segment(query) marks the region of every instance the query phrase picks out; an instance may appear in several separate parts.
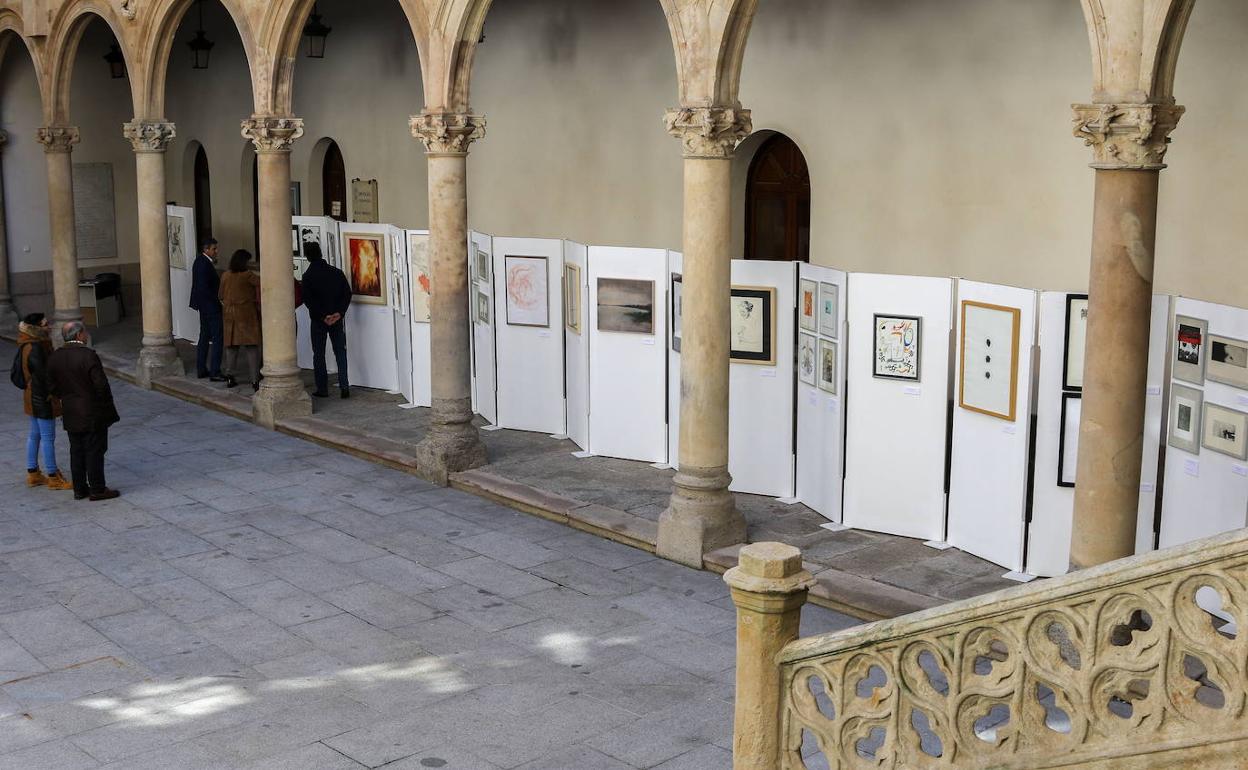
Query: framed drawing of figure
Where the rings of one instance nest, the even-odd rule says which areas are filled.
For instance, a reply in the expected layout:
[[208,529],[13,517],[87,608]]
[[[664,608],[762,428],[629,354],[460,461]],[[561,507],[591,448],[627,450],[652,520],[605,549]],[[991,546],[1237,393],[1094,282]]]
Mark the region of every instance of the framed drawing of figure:
[[1204,385],[1208,345],[1208,325],[1207,321],[1179,315],[1175,315],[1174,339],[1173,378],[1193,384]]
[[797,367],[799,380],[808,385],[815,387],[818,367],[817,354],[817,338],[812,335],[802,333],[798,335]]
[[387,295],[388,279],[387,239],[381,235],[344,232],[342,236],[348,268],[346,272],[356,301],[367,304],[388,305]]
[[491,322],[490,301],[490,296],[483,290],[477,288],[476,295],[476,318],[477,322],[483,325],[489,326]]
[[730,360],[740,363],[771,366],[776,364],[776,288],[735,286],[731,288],[731,321]]
[[1176,384],[1172,386],[1168,442],[1170,446],[1195,454],[1199,454],[1201,439],[1201,423],[1203,407],[1203,393],[1198,389]]
[[818,387],[829,394],[836,395],[838,391],[839,366],[838,357],[838,343],[820,339],[819,344]]
[[545,256],[517,256],[507,255],[505,261],[506,321],[507,325],[548,328],[550,324],[548,282],[548,262]]
[[875,314],[873,325],[873,376],[877,378],[916,381],[920,381],[921,347],[921,317],[884,314]]
[[170,268],[186,270],[186,257],[183,237],[185,222],[182,216],[169,215],[167,219],[169,262]]
[[961,365],[959,395],[959,404],[961,408],[1012,422],[1016,419],[1021,309],[963,300],[961,311]]
[[654,334],[655,288],[654,281],[613,278],[598,278],[597,289],[597,327],[600,332],[614,332],[636,334]]
[[798,301],[799,321],[800,328],[812,332],[817,331],[819,326],[818,282],[802,278],[800,282],[800,288]]
[[481,250],[474,242],[473,246],[475,257],[475,261],[476,279],[486,285],[492,284],[492,274],[491,257],[489,253]]
[[672,337],[671,348],[674,352],[680,352],[682,343],[683,291],[683,279],[682,274],[677,273],[671,275],[671,333]]
[[564,298],[565,324],[567,329],[577,334],[581,334],[581,269],[579,265],[571,264],[566,264],[564,270]]
[[1082,390],[1088,314],[1089,309],[1088,294],[1072,294],[1067,296],[1065,334],[1065,350],[1063,362],[1063,389],[1077,392]]
[[839,288],[836,284],[821,282],[819,286],[819,333],[833,340],[838,339],[839,321]]

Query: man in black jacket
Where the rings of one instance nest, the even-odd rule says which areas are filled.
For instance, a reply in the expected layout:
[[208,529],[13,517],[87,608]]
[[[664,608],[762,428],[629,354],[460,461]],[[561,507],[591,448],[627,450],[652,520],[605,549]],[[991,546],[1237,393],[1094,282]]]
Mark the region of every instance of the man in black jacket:
[[64,346],[52,354],[48,364],[49,389],[52,394],[61,399],[63,425],[69,437],[71,461],[71,473],[75,499],[106,500],[118,497],[120,493],[107,487],[104,472],[104,457],[108,447],[108,428],[120,420],[100,358],[87,344],[88,339],[85,327],[80,320],[64,323],[62,330]]
[[213,382],[225,382],[221,369],[223,350],[223,320],[222,307],[219,297],[220,278],[215,266],[215,262],[219,247],[215,239],[209,238],[204,243],[192,266],[192,284],[189,307],[199,312],[200,328],[197,349],[197,374],[200,379],[209,378]]
[[328,377],[325,356],[326,338],[331,341],[337,364],[337,372],[341,398],[350,397],[345,325],[345,316],[350,306],[352,294],[351,288],[343,272],[324,261],[319,244],[309,242],[304,245],[306,255],[310,263],[302,278],[302,299],[310,318],[314,373],[316,389],[312,395],[321,398],[328,397]]

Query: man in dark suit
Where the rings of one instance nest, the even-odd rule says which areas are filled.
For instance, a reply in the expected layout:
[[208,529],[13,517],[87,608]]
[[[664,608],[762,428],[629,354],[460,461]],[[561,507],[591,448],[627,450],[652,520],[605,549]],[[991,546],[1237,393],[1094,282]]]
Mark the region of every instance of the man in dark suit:
[[63,324],[62,333],[65,344],[50,357],[48,365],[49,391],[61,400],[63,426],[69,437],[72,482],[75,500],[87,498],[98,501],[116,498],[120,493],[107,487],[104,470],[104,460],[108,447],[108,428],[119,421],[110,386],[98,355],[87,345],[88,339],[85,327],[79,320]]
[[308,311],[316,388],[313,397],[328,398],[328,378],[325,354],[326,339],[331,342],[337,363],[337,370],[341,399],[350,397],[346,342],[345,317],[351,302],[352,290],[343,272],[324,261],[319,244],[305,243],[305,253],[310,262],[302,281],[302,300]]
[[193,263],[190,307],[199,313],[200,329],[197,347],[197,374],[200,379],[208,378],[213,382],[225,382],[221,372],[224,330],[222,308],[219,296],[220,278],[215,266],[219,246],[215,239],[209,238],[203,244],[200,253]]

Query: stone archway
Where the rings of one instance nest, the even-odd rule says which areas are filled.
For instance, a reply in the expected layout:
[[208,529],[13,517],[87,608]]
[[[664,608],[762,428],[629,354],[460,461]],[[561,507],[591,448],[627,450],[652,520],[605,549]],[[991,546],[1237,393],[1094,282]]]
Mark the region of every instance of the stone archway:
[[811,181],[806,160],[797,144],[785,134],[773,133],[758,149],[751,160],[746,182],[745,201],[745,245],[744,254],[746,259],[810,262],[810,246]]

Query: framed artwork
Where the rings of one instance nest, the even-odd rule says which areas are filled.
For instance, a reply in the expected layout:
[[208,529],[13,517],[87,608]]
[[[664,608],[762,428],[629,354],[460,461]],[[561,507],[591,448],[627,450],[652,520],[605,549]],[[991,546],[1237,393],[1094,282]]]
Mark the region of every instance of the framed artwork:
[[169,261],[170,267],[182,270],[187,269],[184,237],[185,221],[183,217],[171,215],[167,217]]
[[1086,346],[1086,335],[1089,305],[1088,294],[1072,294],[1067,296],[1066,309],[1065,342],[1065,356],[1063,360],[1063,389],[1075,391],[1082,391],[1084,365]]
[[328,261],[331,257],[325,250],[322,227],[314,225],[297,225],[298,237],[298,250],[297,254],[300,258],[307,259],[307,244],[314,243],[318,245],[322,250],[322,257]]
[[474,242],[475,267],[477,280],[487,285],[492,284],[492,271],[490,254],[479,249]]
[[1206,372],[1207,379],[1242,389],[1248,389],[1248,342],[1210,333],[1208,338],[1209,350]]
[[1204,385],[1205,375],[1208,328],[1207,321],[1183,316],[1175,315],[1175,350],[1173,363],[1173,378],[1198,385]]
[[906,380],[916,382],[920,380],[921,332],[921,318],[896,315],[874,314],[873,364],[873,376],[877,378]]
[[833,395],[837,395],[838,370],[839,366],[838,357],[838,343],[820,339],[819,344],[818,385],[820,389]]
[[581,334],[581,299],[582,295],[581,288],[581,269],[579,265],[571,264],[565,264],[564,273],[564,300],[565,322],[566,328],[578,334]]
[[671,347],[674,352],[680,352],[682,344],[683,294],[683,278],[681,274],[672,274],[671,279],[671,330],[672,338]]
[[654,334],[655,290],[654,281],[629,279],[599,278],[597,284],[597,327],[599,331],[639,334]]
[[1057,478],[1057,486],[1075,488],[1077,464],[1079,431],[1081,412],[1081,393],[1063,392],[1062,397],[1061,420],[1060,427]]
[[965,409],[1012,422],[1016,420],[1021,309],[966,300],[962,301],[959,405]]
[[1201,425],[1203,401],[1203,394],[1200,390],[1176,384],[1172,387],[1170,411],[1168,442],[1170,446],[1195,454],[1199,454],[1201,435]]
[[735,286],[731,288],[731,324],[730,357],[732,361],[756,365],[773,366],[776,362],[775,346],[776,338],[776,288]]
[[302,258],[302,253],[299,234],[299,228],[297,225],[293,225],[291,230],[292,236],[292,257],[296,259]]
[[800,381],[811,386],[815,386],[818,366],[817,357],[817,340],[814,336],[802,333],[798,335],[797,369]]
[[818,282],[807,279],[801,279],[799,294],[799,327],[809,331],[817,331],[819,326],[818,289]]
[[839,287],[833,283],[821,282],[819,286],[819,332],[823,335],[834,340],[838,339],[839,321]]
[[302,212],[302,196],[301,183],[297,181],[292,181],[290,187],[291,216],[300,216]]
[[413,320],[418,323],[429,323],[431,319],[431,296],[432,284],[429,251],[429,235],[415,233],[408,233],[408,247],[409,261],[412,277],[411,303]]
[[355,300],[367,304],[387,305],[386,257],[387,249],[385,236],[379,235],[343,232],[342,236],[348,269],[347,273]]
[[1248,413],[1235,410],[1219,405],[1206,402],[1203,406],[1202,431],[1202,444],[1205,448],[1242,460],[1248,460]]
[[478,322],[484,325],[490,325],[490,298],[488,294],[480,289],[476,290],[476,317]]
[[548,259],[540,256],[515,256],[507,255],[505,261],[506,319],[507,325],[549,328]]

